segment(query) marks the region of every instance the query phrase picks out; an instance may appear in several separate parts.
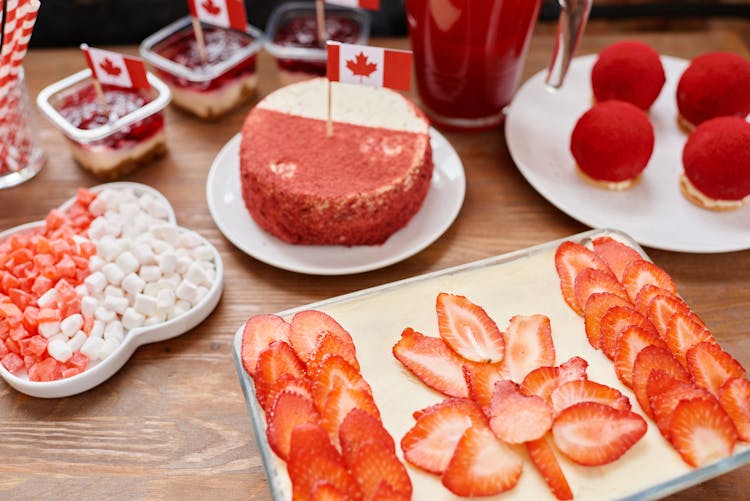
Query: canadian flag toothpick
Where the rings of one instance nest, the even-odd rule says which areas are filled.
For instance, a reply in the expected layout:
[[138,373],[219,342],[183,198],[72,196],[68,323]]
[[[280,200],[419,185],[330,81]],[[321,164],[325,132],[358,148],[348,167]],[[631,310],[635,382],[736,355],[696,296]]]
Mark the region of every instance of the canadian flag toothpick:
[[127,88],[150,88],[145,63],[139,57],[126,56],[116,52],[92,48],[83,43],[80,48],[84,53],[85,57],[94,79],[103,84],[112,85]]
[[380,0],[325,0],[326,3],[350,7],[357,7],[372,10],[379,10],[380,6]]
[[247,28],[247,20],[245,6],[243,0],[188,0],[188,5],[191,16],[194,18],[209,24],[225,28],[230,28],[244,32]]
[[412,62],[412,52],[408,51],[333,42],[327,42],[327,74],[329,81],[360,84],[378,87],[386,87],[398,90],[409,90],[411,84]]

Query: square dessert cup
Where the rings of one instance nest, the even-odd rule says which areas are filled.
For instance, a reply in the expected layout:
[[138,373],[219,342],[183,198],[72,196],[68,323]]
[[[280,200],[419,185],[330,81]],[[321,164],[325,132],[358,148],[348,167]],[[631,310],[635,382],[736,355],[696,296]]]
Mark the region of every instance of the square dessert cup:
[[191,16],[187,16],[174,22],[146,38],[140,45],[140,54],[155,70],[171,89],[175,105],[204,119],[213,119],[231,111],[236,105],[253,97],[257,91],[256,55],[265,42],[265,34],[249,24],[245,32],[201,24],[206,48],[206,63],[202,61],[193,29]]
[[169,88],[153,74],[147,74],[151,89],[125,89],[106,85],[102,86],[109,107],[109,115],[103,112],[96,93],[90,70],[86,69],[67,77],[44,88],[37,97],[37,105],[48,119],[59,128],[67,140],[74,158],[83,167],[102,179],[109,180],[114,179],[165,154],[167,149],[164,128],[164,109],[172,98]]
[[[326,45],[319,43],[315,3],[290,2],[279,5],[272,13],[268,23],[266,48],[276,59],[281,84],[286,85],[309,78],[326,76]],[[357,9],[327,5],[325,9],[326,29],[330,40],[353,44],[366,44],[370,38],[371,18],[367,11]]]

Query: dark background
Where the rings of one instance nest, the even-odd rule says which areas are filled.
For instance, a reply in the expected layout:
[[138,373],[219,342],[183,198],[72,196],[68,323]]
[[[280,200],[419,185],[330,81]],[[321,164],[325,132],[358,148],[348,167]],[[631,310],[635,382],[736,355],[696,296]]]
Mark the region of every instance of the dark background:
[[[84,42],[94,45],[136,44],[152,33],[188,13],[186,0],[45,0],[42,4],[31,42],[32,46],[76,46]],[[598,19],[648,18],[674,19],[717,17],[724,18],[750,18],[750,0],[674,0],[670,1],[628,0],[595,0],[591,18]],[[381,10],[373,13],[372,36],[406,36],[406,23],[402,0],[381,0]],[[275,6],[286,2],[282,0],[246,0],[249,22],[258,28],[265,29],[269,15]],[[541,15],[542,22],[553,22],[557,17],[559,9],[557,0],[544,0]]]

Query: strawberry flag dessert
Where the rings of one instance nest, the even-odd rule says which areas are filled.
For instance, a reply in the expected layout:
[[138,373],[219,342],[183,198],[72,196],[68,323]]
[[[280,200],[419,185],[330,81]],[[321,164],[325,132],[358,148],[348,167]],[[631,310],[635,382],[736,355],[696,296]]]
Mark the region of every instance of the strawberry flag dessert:
[[141,58],[126,56],[115,52],[92,48],[84,44],[81,47],[94,78],[102,84],[112,85],[125,88],[150,88],[145,64]]
[[412,52],[359,45],[334,42],[327,42],[327,76],[330,81],[367,85],[377,87],[385,87],[397,90],[409,90],[411,82]]
[[379,10],[380,6],[380,0],[325,0],[326,3],[344,6],[351,7],[357,7],[372,10]]
[[247,27],[247,21],[244,3],[242,0],[188,0],[188,6],[192,17],[211,25],[238,30],[244,32]]

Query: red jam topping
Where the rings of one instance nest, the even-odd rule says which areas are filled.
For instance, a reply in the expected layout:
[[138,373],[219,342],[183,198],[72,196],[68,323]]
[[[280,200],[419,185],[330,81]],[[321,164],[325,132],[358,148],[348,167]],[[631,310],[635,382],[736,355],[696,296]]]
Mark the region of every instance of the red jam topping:
[[[93,85],[85,85],[65,95],[56,107],[59,113],[70,123],[77,128],[87,130],[98,128],[114,121],[142,107],[153,99],[136,89],[129,89],[103,85],[103,91],[107,108],[107,112],[102,108]],[[152,136],[162,129],[164,123],[163,114],[160,112],[126,126],[105,138],[85,145],[102,145],[115,149],[123,148],[142,141]]]
[[[277,45],[290,47],[323,49],[324,45],[319,41],[316,17],[313,13],[304,13],[297,17],[291,18],[278,29],[273,38],[273,42]],[[338,41],[344,43],[356,43],[360,37],[361,25],[355,20],[345,16],[327,15],[325,21],[327,34],[330,40]],[[279,59],[277,62],[279,67],[288,71],[309,73],[321,76],[325,75],[326,67],[325,61],[312,61],[289,59]]]
[[[206,48],[206,61],[202,60],[196,39],[192,28],[186,28],[172,35],[154,48],[154,52],[190,70],[211,72],[212,67],[225,61],[233,54],[251,45],[254,41],[252,37],[237,31],[208,26],[203,26],[204,41]],[[252,54],[222,74],[213,79],[201,82],[188,80],[162,70],[157,73],[174,85],[200,91],[213,90],[244,74],[251,74],[255,72],[255,54]]]

